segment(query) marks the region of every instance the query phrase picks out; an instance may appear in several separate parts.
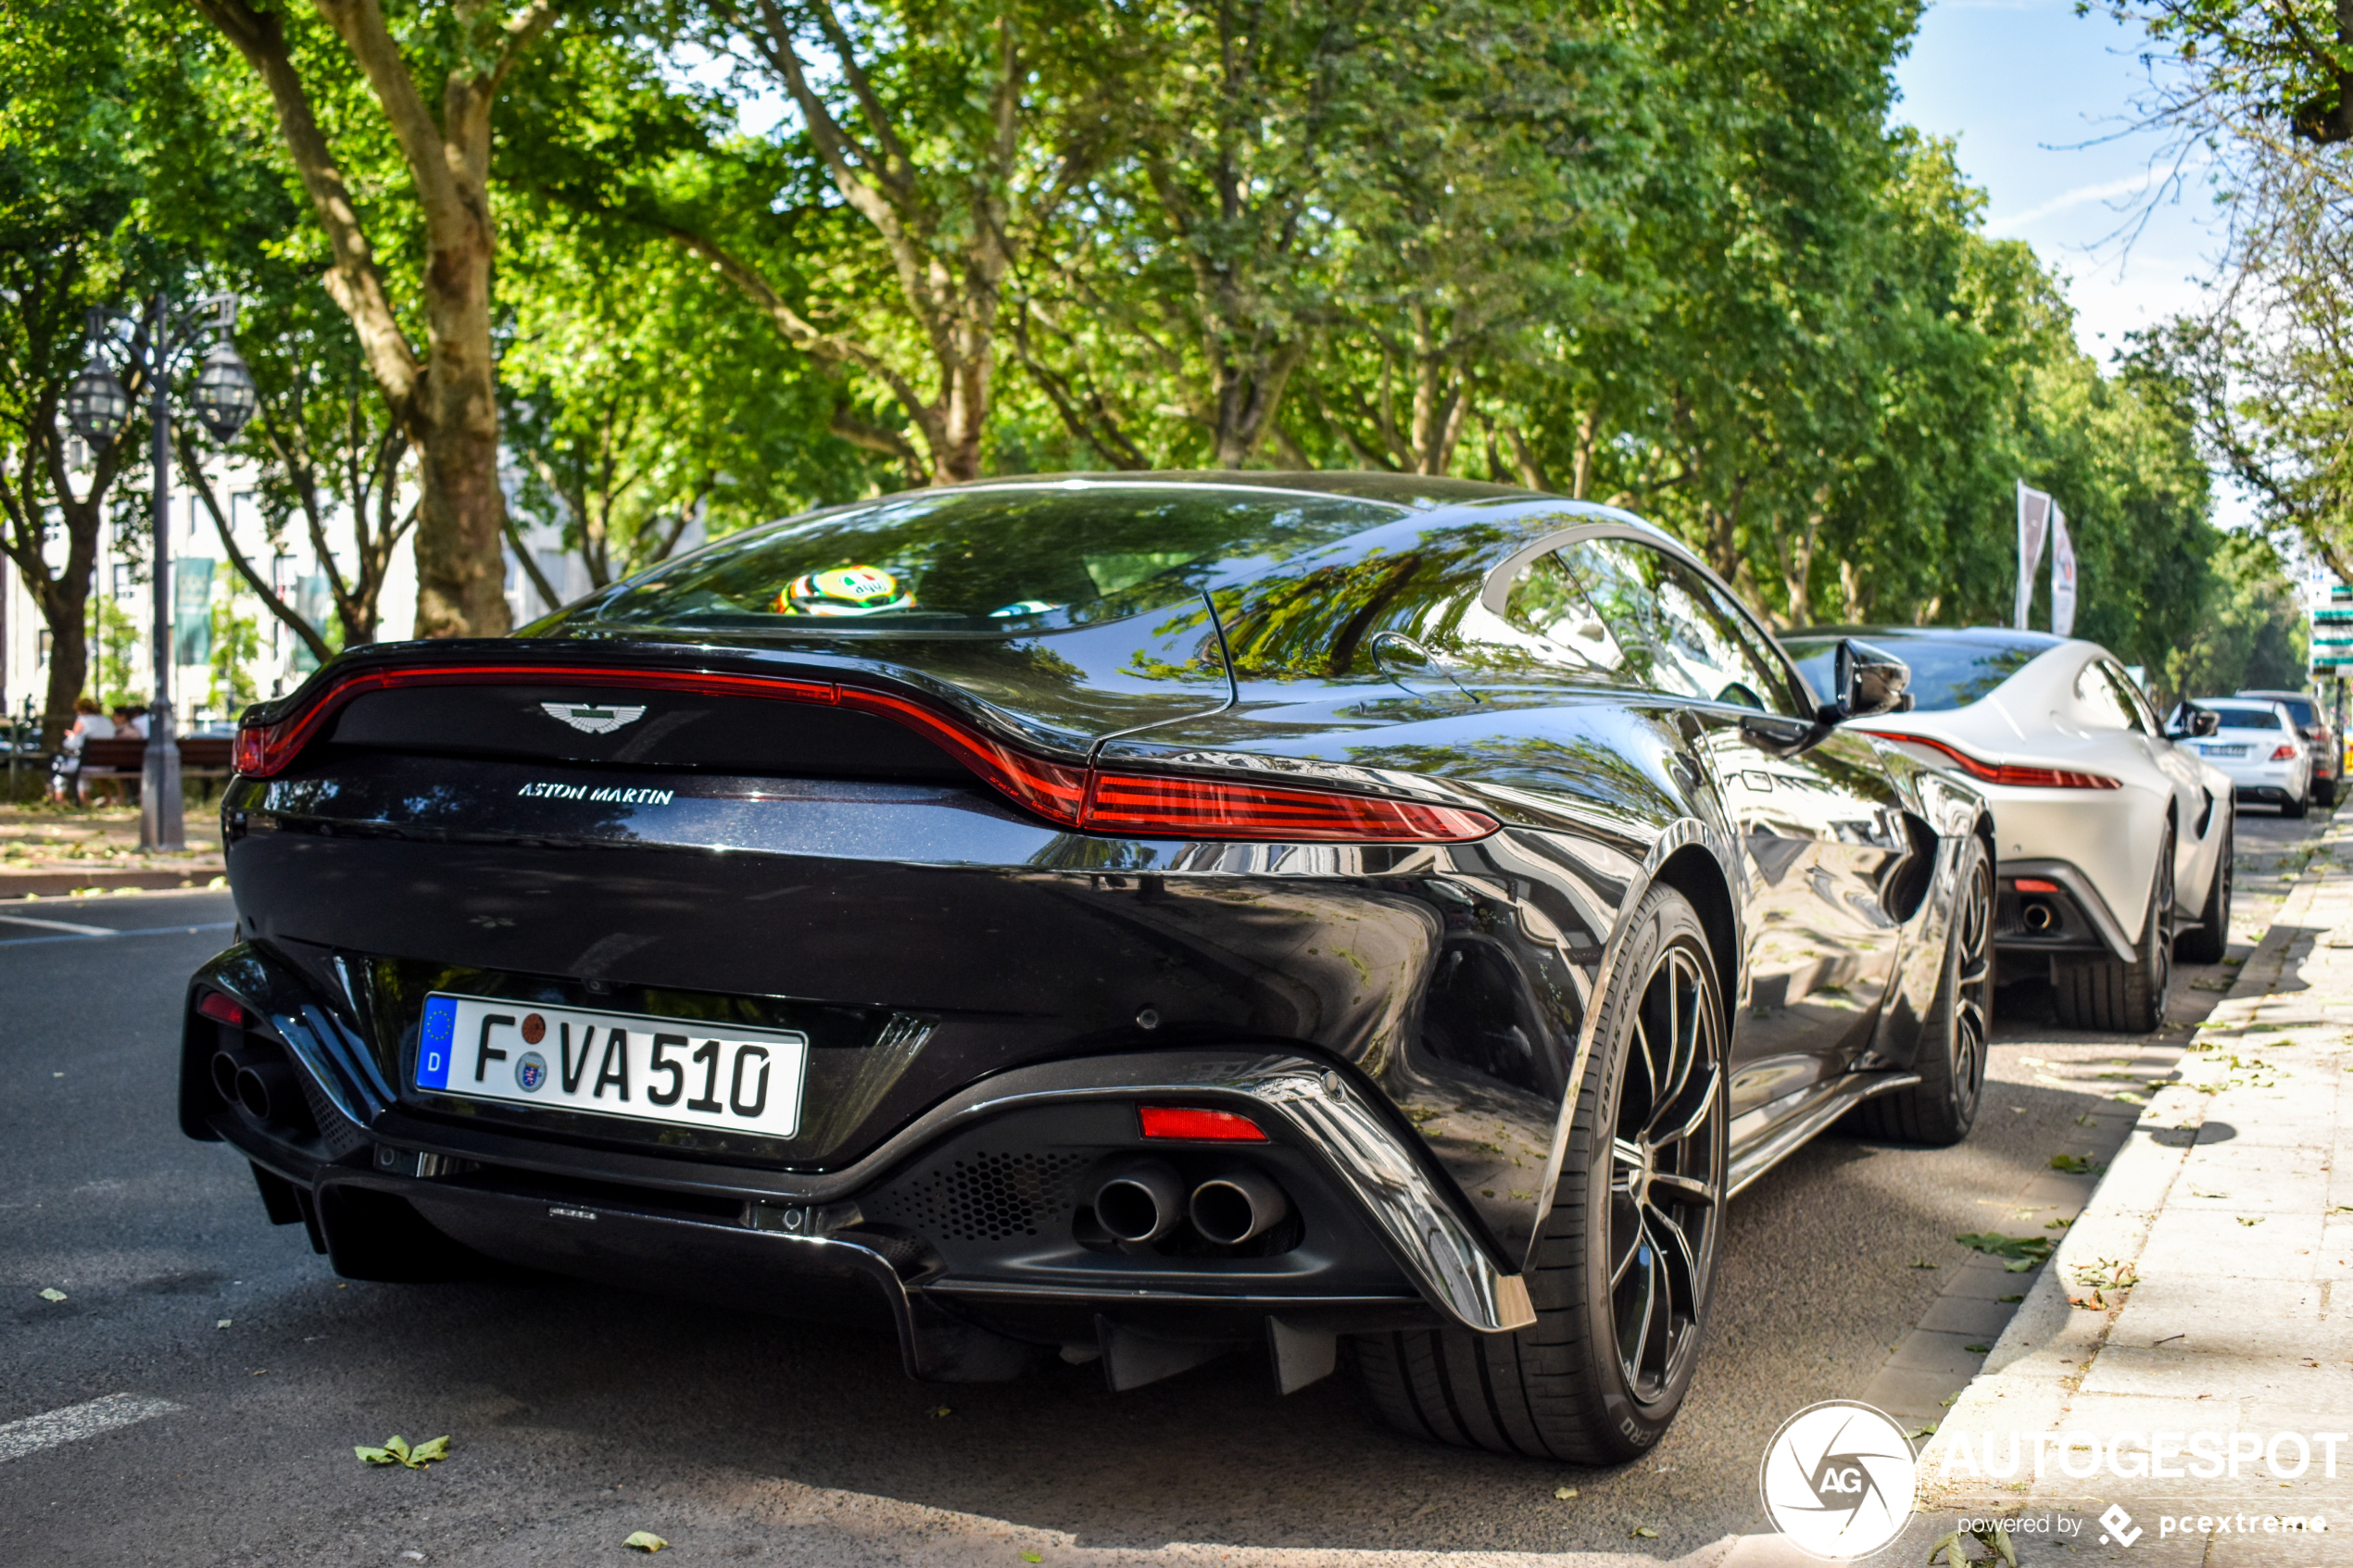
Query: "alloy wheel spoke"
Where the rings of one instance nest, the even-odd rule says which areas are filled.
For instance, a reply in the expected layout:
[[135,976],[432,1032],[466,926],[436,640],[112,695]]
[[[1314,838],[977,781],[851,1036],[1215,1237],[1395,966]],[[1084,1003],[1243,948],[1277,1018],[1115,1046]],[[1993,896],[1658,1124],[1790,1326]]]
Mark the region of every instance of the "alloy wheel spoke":
[[1661,1209],[1652,1205],[1646,1215],[1646,1222],[1667,1244],[1658,1249],[1670,1284],[1678,1273],[1687,1315],[1695,1315],[1700,1291],[1699,1265],[1689,1237],[1683,1227]]
[[1653,1148],[1658,1148],[1682,1142],[1705,1125],[1716,1108],[1721,1069],[1711,1065],[1702,1094],[1686,1120],[1677,1127],[1653,1139]]
[[1714,1185],[1697,1178],[1680,1174],[1659,1173],[1652,1176],[1651,1186],[1653,1193],[1667,1192],[1686,1202],[1711,1207],[1718,1200]]
[[1634,1031],[1645,1076],[1649,1098],[1646,1109],[1654,1110],[1658,1103],[1659,1077],[1649,1031],[1642,1016],[1642,1010],[1638,1009],[1635,1019]]
[[1615,1288],[1624,1278],[1629,1268],[1641,1254],[1648,1239],[1639,1208],[1629,1203],[1629,1208],[1634,1216],[1630,1233],[1624,1252],[1613,1264],[1610,1278],[1611,1286]]
[[[1629,1386],[1638,1387],[1644,1353],[1648,1344],[1652,1319],[1656,1310],[1662,1267],[1657,1248],[1654,1246],[1649,1248],[1649,1266],[1638,1286],[1637,1311],[1629,1315],[1631,1321],[1621,1320],[1619,1337],[1622,1363]],[[1629,1327],[1635,1336],[1632,1349],[1628,1352],[1624,1342]]]

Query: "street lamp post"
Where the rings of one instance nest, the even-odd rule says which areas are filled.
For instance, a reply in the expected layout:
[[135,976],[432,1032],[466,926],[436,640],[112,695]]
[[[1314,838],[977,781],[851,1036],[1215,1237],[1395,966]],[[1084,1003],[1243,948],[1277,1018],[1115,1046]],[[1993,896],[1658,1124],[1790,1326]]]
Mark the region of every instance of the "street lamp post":
[[122,351],[132,369],[145,374],[151,405],[153,487],[153,653],[155,687],[142,771],[141,847],[153,851],[185,848],[181,756],[171,706],[173,603],[169,522],[171,446],[170,385],[174,356],[192,344],[201,316],[209,313],[212,339],[195,381],[192,401],[199,420],[222,442],[232,441],[258,406],[252,377],[231,342],[238,302],[233,295],[209,295],[177,312],[160,291],[149,302],[147,317],[152,332],[143,350],[135,321],[122,313],[94,308],[89,315],[90,359],[68,390],[68,419],[84,439],[102,445],[114,438],[129,417],[131,398],[99,349],[110,321],[132,326]]

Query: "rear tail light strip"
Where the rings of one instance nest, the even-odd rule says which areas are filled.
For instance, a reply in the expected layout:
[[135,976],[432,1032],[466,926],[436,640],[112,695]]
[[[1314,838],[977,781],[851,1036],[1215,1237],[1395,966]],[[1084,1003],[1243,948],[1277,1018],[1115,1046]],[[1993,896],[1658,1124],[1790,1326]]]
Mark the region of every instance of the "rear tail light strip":
[[1887,741],[1921,746],[1947,756],[1969,776],[1989,783],[2014,786],[2109,790],[2120,788],[2120,781],[2105,775],[2073,771],[1987,762],[1942,741],[1918,734],[1867,729],[1864,733]]
[[303,709],[272,724],[241,727],[235,749],[235,770],[245,777],[267,778],[283,771],[333,713],[360,695],[398,687],[515,684],[669,690],[700,696],[737,696],[843,707],[885,717],[925,736],[1014,803],[1065,828],[1120,835],[1302,842],[1468,842],[1497,832],[1499,822],[1480,811],[1301,787],[1111,771],[1053,761],[1004,743],[926,704],[891,693],[856,686],[761,676],[526,665],[483,665],[354,671],[338,679]]

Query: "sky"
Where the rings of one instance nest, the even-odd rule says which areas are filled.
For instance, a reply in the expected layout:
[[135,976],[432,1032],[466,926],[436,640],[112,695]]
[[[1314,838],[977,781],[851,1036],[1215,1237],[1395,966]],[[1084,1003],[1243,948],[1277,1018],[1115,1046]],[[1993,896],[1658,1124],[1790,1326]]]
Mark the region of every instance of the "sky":
[[1894,118],[1957,142],[1959,166],[1988,196],[1987,229],[1994,236],[2022,238],[2066,277],[2083,347],[2105,364],[2126,332],[2195,307],[2222,240],[2209,196],[2195,169],[2147,210],[2148,221],[2129,243],[2117,232],[2136,220],[2147,192],[2171,169],[2164,133],[2130,130],[2146,80],[2137,56],[2145,37],[2137,26],[2075,13],[2072,0],[1934,0],[1896,77],[1902,94]]

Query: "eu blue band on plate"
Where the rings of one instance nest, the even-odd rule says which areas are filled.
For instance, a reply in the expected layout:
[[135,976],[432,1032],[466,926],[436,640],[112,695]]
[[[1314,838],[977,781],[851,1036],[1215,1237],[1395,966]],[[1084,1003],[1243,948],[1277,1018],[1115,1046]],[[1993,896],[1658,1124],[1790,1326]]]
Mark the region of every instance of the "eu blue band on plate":
[[420,1088],[447,1089],[458,1008],[454,998],[436,996],[428,998],[423,1010],[415,1080]]

